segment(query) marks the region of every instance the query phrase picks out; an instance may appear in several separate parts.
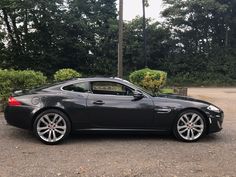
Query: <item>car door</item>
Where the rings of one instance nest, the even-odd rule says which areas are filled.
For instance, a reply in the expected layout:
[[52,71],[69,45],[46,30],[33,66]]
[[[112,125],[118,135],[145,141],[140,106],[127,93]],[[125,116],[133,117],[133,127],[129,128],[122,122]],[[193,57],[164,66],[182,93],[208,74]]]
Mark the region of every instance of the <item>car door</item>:
[[62,89],[66,97],[63,99],[62,104],[64,107],[70,118],[73,123],[72,125],[74,129],[77,129],[88,128],[90,124],[90,122],[88,119],[88,110],[86,109],[87,107],[87,99],[89,92],[89,84],[90,83],[82,81],[84,82],[78,82],[71,84],[63,86]]
[[133,89],[120,83],[107,81],[97,81],[95,82],[91,82],[91,93],[88,94],[87,104],[87,108],[89,111],[89,118],[91,122],[91,126],[97,128],[109,128],[114,129],[125,128],[129,129],[138,128],[147,128],[153,126],[154,118],[154,110],[153,101],[149,98],[145,96],[141,99],[135,101],[132,95]]

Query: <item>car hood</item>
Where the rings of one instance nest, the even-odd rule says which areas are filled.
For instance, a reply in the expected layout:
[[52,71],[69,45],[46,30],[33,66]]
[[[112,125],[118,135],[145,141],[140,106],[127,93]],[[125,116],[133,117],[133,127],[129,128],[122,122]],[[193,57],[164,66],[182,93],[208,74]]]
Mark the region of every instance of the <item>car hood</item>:
[[172,99],[178,100],[181,101],[181,100],[185,101],[189,101],[201,103],[206,104],[212,104],[206,101],[201,100],[186,96],[182,96],[173,94],[159,94],[157,97]]

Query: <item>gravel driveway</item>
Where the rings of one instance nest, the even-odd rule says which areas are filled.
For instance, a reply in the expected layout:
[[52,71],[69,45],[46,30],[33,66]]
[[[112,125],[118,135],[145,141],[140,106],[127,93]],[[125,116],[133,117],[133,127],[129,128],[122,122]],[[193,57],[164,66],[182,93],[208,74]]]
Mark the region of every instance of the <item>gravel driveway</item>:
[[47,146],[40,143],[30,132],[12,127],[7,125],[1,113],[0,116],[0,177],[44,177],[65,176],[69,177],[86,176],[110,176],[118,177],[129,176],[142,176],[185,177],[189,177],[193,176],[202,177],[220,177],[225,176],[232,177],[236,177],[236,88],[228,88],[224,89],[220,88],[192,88],[188,90],[191,96],[211,101],[222,108],[225,112],[224,129],[219,133],[210,135],[202,139],[196,143],[184,143],[176,141],[173,137],[169,136],[149,134],[128,135],[126,134],[117,135],[107,134],[73,135],[61,145],[51,146]]

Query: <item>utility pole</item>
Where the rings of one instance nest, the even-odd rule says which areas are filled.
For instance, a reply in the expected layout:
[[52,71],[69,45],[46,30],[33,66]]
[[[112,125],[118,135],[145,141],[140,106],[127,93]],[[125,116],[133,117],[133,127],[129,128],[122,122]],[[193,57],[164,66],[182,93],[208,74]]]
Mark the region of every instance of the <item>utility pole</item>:
[[118,47],[118,76],[119,78],[123,78],[123,0],[119,0],[119,32]]
[[144,52],[143,52],[145,63],[145,67],[148,67],[147,58],[147,52],[146,51],[147,49],[146,45],[147,47],[146,32],[146,20],[145,11],[145,7],[146,3],[145,5],[145,0],[142,0],[143,10],[143,36],[144,44],[143,42],[144,47],[143,45]]

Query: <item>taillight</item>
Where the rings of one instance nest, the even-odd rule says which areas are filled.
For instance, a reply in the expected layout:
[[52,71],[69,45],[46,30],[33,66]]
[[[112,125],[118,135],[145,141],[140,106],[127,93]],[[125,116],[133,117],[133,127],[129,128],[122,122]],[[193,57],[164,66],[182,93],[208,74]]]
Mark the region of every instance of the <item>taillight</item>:
[[12,97],[9,97],[8,101],[8,105],[11,106],[20,106],[21,104],[21,102],[17,101],[14,97],[10,96]]

